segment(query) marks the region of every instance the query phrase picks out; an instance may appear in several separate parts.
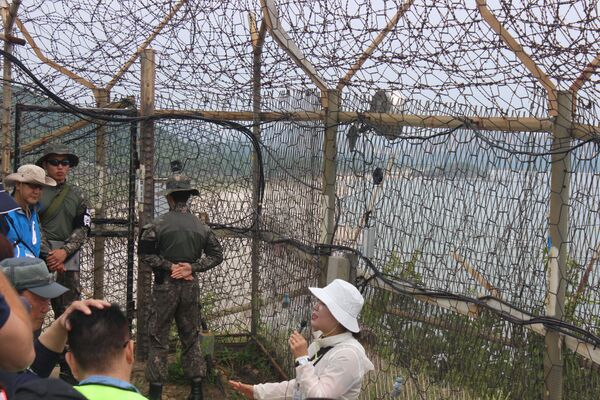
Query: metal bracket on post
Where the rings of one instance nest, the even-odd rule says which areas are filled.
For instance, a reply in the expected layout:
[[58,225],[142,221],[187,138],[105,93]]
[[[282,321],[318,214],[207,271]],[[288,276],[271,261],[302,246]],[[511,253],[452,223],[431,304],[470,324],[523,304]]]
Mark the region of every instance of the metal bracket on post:
[[329,256],[327,262],[326,285],[337,279],[341,279],[351,283],[355,281],[356,277],[356,271],[358,263],[358,258],[355,254],[348,252]]
[[341,279],[346,281],[350,281],[350,262],[348,258],[342,255],[332,255],[328,257],[327,265],[326,280],[326,284],[330,283],[336,279]]

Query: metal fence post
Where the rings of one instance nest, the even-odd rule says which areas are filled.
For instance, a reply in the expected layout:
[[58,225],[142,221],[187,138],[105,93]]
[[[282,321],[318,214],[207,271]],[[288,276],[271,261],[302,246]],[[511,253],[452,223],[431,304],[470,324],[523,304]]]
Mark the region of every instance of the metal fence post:
[[[155,149],[154,136],[154,123],[151,119],[141,122],[140,131],[140,143],[141,161],[140,170],[144,177],[143,188],[143,208],[140,212],[139,217],[140,228],[153,219],[154,213],[154,153]],[[151,270],[140,262],[138,257],[137,305],[137,359],[144,362],[147,358],[149,345],[148,338],[148,313],[150,305],[151,277]],[[155,54],[153,49],[145,49],[141,55],[141,77],[140,112],[141,116],[151,116],[154,112],[155,86]]]
[[[253,189],[252,196],[252,208],[255,214],[254,227],[252,234],[251,255],[251,333],[254,337],[258,332],[258,327],[260,320],[260,244],[260,210],[262,207],[259,197],[260,184],[259,181],[260,177],[257,153],[254,152],[252,163]],[[265,26],[261,23],[261,28],[259,32],[256,27],[256,20],[254,15],[251,13],[249,18],[253,48],[253,135],[260,140],[261,132],[260,126],[261,96],[261,65],[262,51],[265,34]]]
[[[568,92],[558,92],[558,115],[555,120],[553,128],[553,142],[552,146],[549,219],[548,223],[551,242],[550,255],[552,248],[558,249],[558,255],[556,276],[552,276],[551,271],[548,287],[550,291],[554,290],[556,293],[549,293],[549,300],[548,309],[552,315],[548,315],[562,320],[564,314],[568,250],[568,226],[570,190],[571,156],[569,151],[571,142],[572,106],[572,94]],[[558,331],[548,329],[545,338],[544,367],[545,386],[544,391],[544,400],[555,400],[562,399],[563,385],[563,372],[562,339]],[[549,284],[554,280],[556,284]]]
[[139,163],[137,148],[138,143],[137,136],[137,123],[133,121],[130,125],[130,142],[129,185],[128,214],[128,224],[127,251],[127,294],[126,307],[130,328],[134,317],[135,305],[133,298],[134,270],[135,248],[135,224],[136,218],[135,214],[136,210],[135,206],[136,192],[136,169]]
[[[106,186],[107,173],[106,146],[106,130],[103,124],[96,129],[96,142],[95,155],[96,167],[98,175],[99,187],[98,201],[95,207],[95,218],[100,219],[105,218]],[[100,299],[104,298],[104,280],[105,258],[105,238],[97,236],[94,240],[93,256],[94,264],[93,277],[94,275],[93,298]],[[97,107],[103,108],[108,104],[109,98],[109,92],[105,89],[98,89],[94,91]]]
[[[1,128],[2,136],[2,174],[5,175],[9,173],[10,169],[11,147],[11,134],[10,130],[13,92],[12,94],[12,62],[5,56],[3,60],[2,106]],[[6,53],[12,54],[13,50],[13,43],[9,40],[15,22],[18,9],[22,0],[13,0],[9,7],[3,2],[4,6],[0,12],[3,20],[3,25],[4,43],[3,48]]]
[[[323,146],[323,172],[322,179],[323,201],[323,219],[321,227],[321,232],[320,243],[332,244],[335,228],[336,189],[337,157],[337,134],[339,119],[340,92],[336,90],[328,90],[326,94],[327,98],[327,104],[325,120],[325,132]],[[328,256],[322,256],[320,260],[320,267],[319,286],[325,286],[327,278],[327,266]]]

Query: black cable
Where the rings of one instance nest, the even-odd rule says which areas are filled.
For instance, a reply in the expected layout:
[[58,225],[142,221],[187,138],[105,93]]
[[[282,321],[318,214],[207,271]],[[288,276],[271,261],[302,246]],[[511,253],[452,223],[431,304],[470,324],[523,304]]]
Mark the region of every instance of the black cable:
[[[61,98],[45,86],[21,61],[11,54],[0,49],[0,53],[18,67],[50,98],[62,107],[79,116],[85,116],[95,120],[117,123],[125,123],[140,122],[163,119],[174,119],[199,120],[239,131],[249,138],[256,153],[259,170],[259,205],[252,226],[248,228],[238,228],[225,225],[212,224],[212,226],[245,233],[253,229],[257,230],[264,197],[265,184],[262,154],[259,141],[247,127],[236,122],[219,120],[203,117],[201,113],[193,114],[185,113],[175,113],[168,116],[152,116],[134,117],[120,116],[116,117],[78,107]],[[520,325],[542,324],[552,328],[566,335],[575,336],[570,332],[575,332],[590,340],[594,346],[600,346],[600,338],[583,329],[551,317],[533,317],[526,321],[518,319],[509,314],[492,308],[484,301],[487,297],[477,299],[444,291],[428,290],[416,287],[413,283],[406,282],[423,295],[472,303],[485,308],[513,324]],[[397,293],[414,296],[414,292],[408,291],[398,286],[397,282],[378,270],[372,262],[359,251],[351,247],[326,244],[318,244],[314,248],[299,241],[290,239],[281,239],[269,242],[274,244],[281,243],[287,243],[311,254],[318,255],[324,255],[329,253],[333,250],[342,250],[352,252],[365,261],[374,274],[363,283],[365,288],[369,280],[377,277],[394,289]],[[438,137],[449,136],[458,129],[466,127],[474,131],[476,137],[492,147],[514,154],[537,156],[543,156],[561,154],[566,154],[590,142],[599,142],[594,138],[583,141],[576,145],[564,150],[540,153],[517,151],[500,145],[479,134],[477,129],[473,129],[468,121],[456,127],[443,132],[427,136],[403,135],[397,139],[428,141]],[[359,122],[364,119],[359,116]],[[503,300],[494,298],[497,302]]]
[[[565,335],[577,338],[585,338],[587,343],[600,348],[600,337],[572,324],[557,319],[553,317],[535,316],[527,320],[523,320],[490,306],[486,301],[492,299],[524,314],[529,313],[501,299],[491,296],[486,296],[478,298],[474,298],[441,290],[432,290],[421,287],[412,282],[381,272],[368,257],[364,256],[359,250],[347,246],[328,244],[317,244],[312,246],[295,239],[287,238],[268,240],[261,238],[264,242],[271,244],[287,244],[293,246],[306,253],[317,257],[331,254],[332,251],[337,250],[350,252],[356,255],[365,262],[373,274],[367,278],[361,277],[355,283],[363,294],[370,281],[377,278],[381,280],[396,293],[406,296],[415,296],[416,294],[440,299],[455,300],[473,304],[485,309],[505,320],[515,325],[522,326],[537,324],[541,324],[548,328],[553,329]],[[412,290],[407,290],[399,284],[399,280],[403,282],[405,286],[410,286]],[[243,228],[227,227],[233,231],[241,232]],[[273,232],[260,229],[259,233],[273,233]]]
[[15,56],[0,49],[0,54],[22,70],[41,90],[46,95],[60,106],[78,116],[85,116],[93,120],[89,122],[95,123],[95,120],[117,123],[124,123],[141,122],[164,119],[184,120],[198,120],[218,125],[227,128],[233,129],[242,133],[249,139],[255,151],[259,170],[258,185],[258,208],[255,214],[255,218],[249,230],[257,228],[262,209],[262,205],[264,198],[265,186],[264,169],[262,153],[259,141],[249,129],[237,122],[219,120],[203,117],[201,113],[195,114],[181,113],[177,113],[167,116],[145,116],[141,117],[117,116],[108,116],[103,113],[81,108],[68,102],[57,95],[48,88]]
[[[487,296],[475,299],[467,296],[454,294],[446,291],[434,290],[429,290],[416,286],[413,282],[404,281],[409,285],[416,290],[422,295],[441,299],[456,300],[474,304],[487,310],[516,325],[523,326],[537,324],[542,324],[568,336],[578,337],[572,333],[576,333],[586,338],[589,343],[595,346],[600,346],[600,337],[597,336],[579,327],[552,317],[538,316],[533,317],[528,320],[522,320],[515,317],[509,313],[500,311],[487,304],[486,300],[493,299],[512,308],[525,314],[526,312],[501,299],[491,296]],[[348,251],[353,253],[366,262],[373,274],[371,277],[362,282],[363,290],[371,279],[378,278],[391,287],[398,293],[409,296],[414,296],[415,292],[406,290],[398,285],[397,281],[388,277],[389,275],[383,273],[374,265],[370,259],[366,257],[359,251],[353,248],[346,246],[323,244],[319,244],[316,248],[330,250],[339,250]]]

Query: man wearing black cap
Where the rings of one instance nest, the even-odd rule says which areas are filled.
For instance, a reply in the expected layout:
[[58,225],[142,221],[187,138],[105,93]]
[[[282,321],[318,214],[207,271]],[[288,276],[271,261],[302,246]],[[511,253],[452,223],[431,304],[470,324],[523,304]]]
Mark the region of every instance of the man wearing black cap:
[[70,151],[68,147],[62,144],[54,144],[48,146],[41,157],[35,163],[46,170],[48,176],[55,180],[57,185],[43,191],[40,201],[40,220],[43,231],[41,257],[45,259],[49,270],[57,273],[57,281],[69,289],[66,294],[52,300],[52,308],[57,319],[71,302],[80,299],[79,259],[79,250],[86,240],[89,232],[91,219],[87,203],[80,189],[76,186],[67,182],[67,178],[70,170],[78,165],[80,159]]
[[[43,260],[29,257],[11,258],[0,261],[1,270],[19,294],[24,304],[28,305],[32,331],[40,330],[50,306],[50,300],[64,294],[68,289],[54,281]],[[6,389],[9,398],[11,398],[15,390],[22,385],[36,379],[48,377],[57,363],[67,341],[67,335],[70,328],[68,318],[73,311],[79,310],[87,314],[91,313],[90,307],[101,308],[110,307],[110,303],[100,300],[91,300],[75,301],[67,308],[61,317],[56,320],[34,341],[35,357],[34,361],[28,369],[19,373],[11,373],[0,370],[0,385]]]
[[167,180],[164,194],[171,210],[143,228],[139,248],[140,260],[152,268],[154,275],[153,304],[149,321],[150,335],[150,352],[145,374],[150,384],[149,399],[154,400],[161,399],[163,383],[167,376],[167,361],[170,325],[175,318],[182,347],[182,363],[186,377],[191,380],[191,393],[189,399],[199,400],[203,399],[201,382],[207,368],[199,347],[199,323],[200,319],[199,298],[199,286],[196,273],[207,271],[220,264],[223,258],[221,245],[209,227],[188,210],[187,202],[191,195],[199,195],[198,190],[191,187],[190,179],[181,174],[176,174]]

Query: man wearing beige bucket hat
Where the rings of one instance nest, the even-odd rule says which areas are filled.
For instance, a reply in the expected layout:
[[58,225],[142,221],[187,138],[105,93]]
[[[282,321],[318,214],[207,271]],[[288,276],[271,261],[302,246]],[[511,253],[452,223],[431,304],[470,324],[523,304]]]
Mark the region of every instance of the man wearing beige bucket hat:
[[17,172],[7,175],[4,180],[5,184],[14,186],[13,196],[16,202],[20,205],[20,209],[14,210],[4,215],[8,231],[5,236],[15,245],[15,257],[39,257],[41,245],[41,233],[37,206],[41,196],[42,190],[45,187],[56,186],[56,182],[51,178],[46,176],[44,169],[32,164],[27,164],[18,168]]
[[288,341],[292,353],[295,358],[296,378],[289,381],[251,385],[235,381],[228,381],[233,389],[252,399],[299,399],[316,398],[339,399],[358,399],[364,375],[375,368],[366,355],[363,346],[354,338],[353,333],[359,332],[358,317],[364,302],[362,295],[353,285],[337,278],[324,288],[308,288],[316,299],[310,321],[315,339],[310,346],[299,332],[294,331]]

